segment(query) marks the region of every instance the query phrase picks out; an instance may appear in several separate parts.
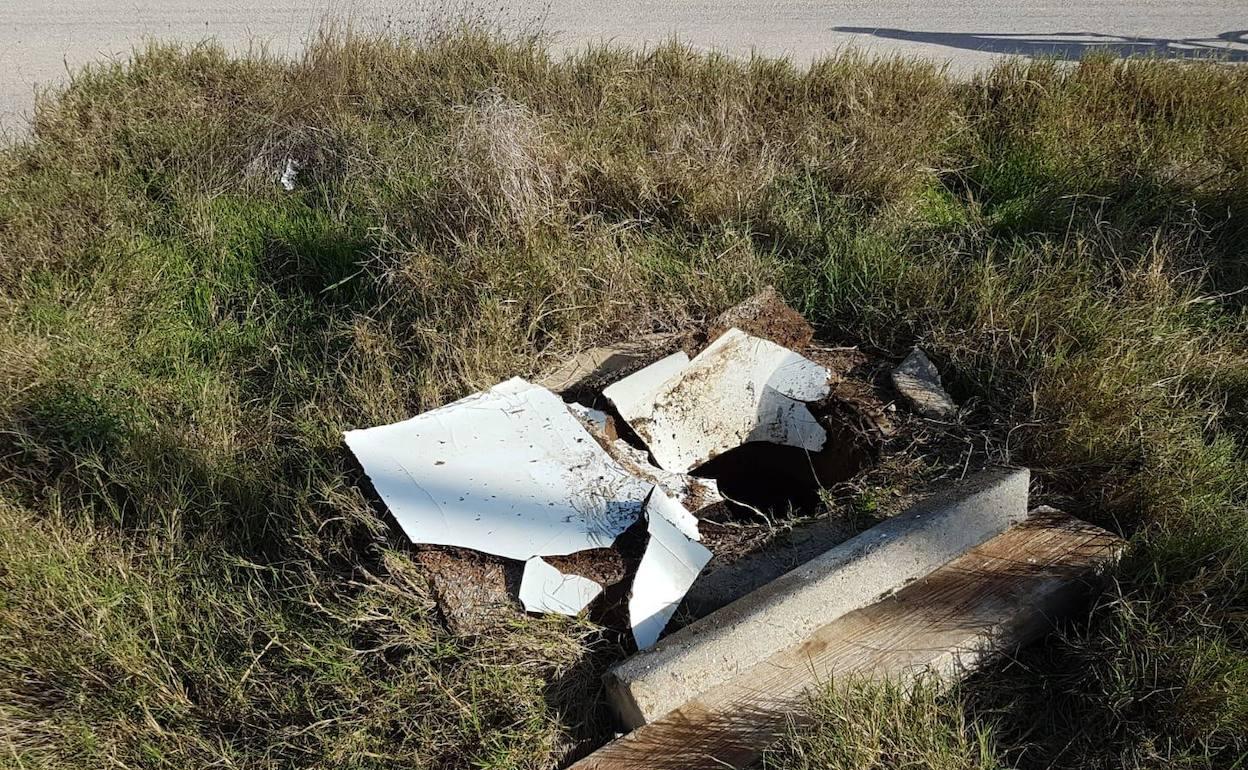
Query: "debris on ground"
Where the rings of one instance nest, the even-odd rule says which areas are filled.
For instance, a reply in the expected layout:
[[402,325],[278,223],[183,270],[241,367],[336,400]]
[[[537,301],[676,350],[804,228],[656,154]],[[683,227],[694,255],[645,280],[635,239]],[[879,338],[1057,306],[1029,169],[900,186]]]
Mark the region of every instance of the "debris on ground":
[[643,418],[644,411],[651,408],[666,383],[679,376],[690,364],[690,358],[684,351],[678,351],[659,360],[617,381],[604,389],[603,395],[634,430],[638,429],[633,423]]
[[683,507],[666,496],[660,488],[654,487],[645,507],[649,540],[635,576],[629,600],[629,614],[633,633],[638,649],[648,649],[654,645],[686,593],[713,554],[697,541],[701,539],[696,519]]
[[592,434],[604,441],[615,441],[618,437],[615,428],[613,418],[604,411],[585,406],[575,402],[566,405],[568,409],[579,419]]
[[415,543],[459,546],[524,561],[534,556],[559,555],[606,546],[637,520],[650,486],[615,462],[554,393],[517,378],[400,423],[345,433],[347,443],[409,539]]
[[289,192],[295,189],[299,173],[302,167],[300,162],[292,158],[287,158],[284,169],[279,178],[279,182],[284,189]]
[[916,346],[898,367],[892,371],[892,381],[897,390],[914,410],[926,417],[940,419],[946,419],[956,414],[957,406],[943,387],[939,371],[922,350]]
[[565,574],[541,558],[535,556],[526,562],[518,597],[527,611],[538,613],[553,613],[575,616],[584,610],[603,591],[603,586],[593,580],[573,574]]
[[722,502],[723,498],[714,479],[701,478],[688,474],[671,472],[658,467],[651,463],[647,452],[633,446],[619,436],[613,418],[605,412],[573,402],[568,404],[568,409],[576,415],[612,458],[631,473],[661,487],[666,494],[677,499],[689,510],[694,511]]
[[[402,422],[345,433],[346,442],[404,533],[414,544],[446,623],[457,633],[482,633],[518,611],[575,615],[585,612],[619,633],[631,632],[639,650],[656,643],[709,561],[717,572],[784,534],[783,524],[826,510],[824,494],[870,465],[881,440],[900,441],[887,414],[887,365],[856,349],[816,345],[810,325],[770,288],[698,328],[679,334],[642,335],[626,344],[589,350],[532,383],[518,377]],[[689,622],[685,615],[731,600],[731,590],[712,589],[713,579],[681,612],[677,626]],[[813,527],[834,539],[849,531],[841,525]],[[903,364],[893,376],[899,390],[909,382]],[[749,581],[732,580],[732,590]]]
[[733,328],[722,334],[692,360],[683,361],[683,353],[670,356],[604,389],[604,395],[647,446],[659,466],[670,471],[686,473],[725,452],[749,442],[764,442],[820,451],[828,436],[805,404],[825,398],[830,393],[829,371],[792,350]]
[[724,498],[714,478],[702,478],[689,474],[669,471],[658,467],[650,462],[648,453],[634,447],[625,440],[617,438],[607,446],[607,451],[622,465],[639,476],[654,483],[669,496],[678,500],[690,511],[697,511],[723,502]]

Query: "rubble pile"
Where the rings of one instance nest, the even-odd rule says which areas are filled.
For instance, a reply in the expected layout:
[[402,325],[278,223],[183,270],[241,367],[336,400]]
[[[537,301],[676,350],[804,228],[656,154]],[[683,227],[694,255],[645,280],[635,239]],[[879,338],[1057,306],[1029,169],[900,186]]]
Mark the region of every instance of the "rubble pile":
[[[626,596],[627,623],[640,650],[656,643],[680,602],[714,554],[702,540],[706,513],[729,506],[760,512],[755,505],[722,492],[729,477],[757,475],[759,485],[809,477],[811,486],[824,484],[836,459],[848,456],[843,435],[826,406],[834,397],[835,372],[803,353],[812,345],[813,331],[771,288],[707,324],[704,344],[648,358],[633,345],[617,357],[608,350],[563,365],[555,377],[563,393],[518,377],[399,423],[345,432],[346,442],[398,524],[413,543],[486,554],[468,568],[447,552],[422,553],[419,560],[435,569],[431,579],[443,604],[461,608],[479,597],[486,613],[514,595],[528,612],[577,615],[595,603]],[[895,376],[898,389],[923,412],[948,416],[953,408],[930,361],[911,356]],[[616,542],[631,529],[642,544],[636,553],[622,558]],[[632,371],[610,372],[612,360]],[[911,394],[922,387],[922,401]]]

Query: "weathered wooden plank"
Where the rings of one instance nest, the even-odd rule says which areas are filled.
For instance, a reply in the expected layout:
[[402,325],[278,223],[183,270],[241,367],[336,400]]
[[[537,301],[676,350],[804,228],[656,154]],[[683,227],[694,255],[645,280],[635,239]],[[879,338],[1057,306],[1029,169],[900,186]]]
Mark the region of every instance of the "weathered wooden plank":
[[782,733],[788,715],[801,705],[807,691],[836,677],[855,675],[907,679],[927,670],[950,679],[966,670],[990,652],[1029,641],[1045,631],[1051,619],[1088,594],[1102,568],[1120,552],[1123,541],[1107,531],[1055,511],[1041,509],[1019,525],[985,543],[884,600],[844,616],[819,629],[804,642],[775,655],[675,711],[611,743],[572,766],[572,770],[745,768]]

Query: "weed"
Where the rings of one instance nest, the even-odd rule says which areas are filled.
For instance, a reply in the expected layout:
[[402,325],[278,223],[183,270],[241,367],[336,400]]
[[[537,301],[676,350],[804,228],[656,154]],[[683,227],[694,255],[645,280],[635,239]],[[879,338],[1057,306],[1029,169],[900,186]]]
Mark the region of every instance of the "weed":
[[[1248,631],[1245,263],[1248,175],[1248,71],[1215,65],[1090,59],[1073,68],[1010,62],[967,82],[920,63],[840,56],[801,70],[782,60],[737,61],[672,45],[641,53],[602,46],[556,61],[535,35],[509,40],[470,26],[412,35],[325,32],[296,60],[154,44],[122,63],[91,66],[39,103],[31,135],[0,149],[0,736],[0,753],[8,766],[245,767],[551,767],[579,740],[607,737],[587,706],[593,674],[612,653],[584,622],[529,619],[474,637],[455,636],[440,624],[419,571],[374,506],[340,431],[396,420],[516,374],[531,373],[579,348],[708,316],[773,281],[818,325],[822,338],[898,357],[918,342],[944,363],[947,382],[994,453],[1034,468],[1039,497],[1132,538],[1109,599],[1058,637],[948,695],[863,689],[817,701],[773,766],[1231,767],[1247,753]],[[908,457],[895,468],[938,474],[938,458]],[[301,165],[293,192],[276,184],[288,157]]]

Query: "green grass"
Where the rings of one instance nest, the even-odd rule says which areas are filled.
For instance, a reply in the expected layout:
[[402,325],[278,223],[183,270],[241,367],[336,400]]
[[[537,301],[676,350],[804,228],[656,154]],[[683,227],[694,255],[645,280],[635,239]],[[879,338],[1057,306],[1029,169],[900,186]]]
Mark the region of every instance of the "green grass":
[[904,689],[891,682],[873,684],[858,680],[838,683],[811,700],[807,710],[790,721],[790,738],[764,754],[763,767],[787,770],[1002,770],[990,728],[973,722],[951,705],[954,700],[935,680],[923,678]]
[[[936,358],[994,455],[1035,469],[1038,497],[1130,536],[1132,545],[1103,604],[1052,640],[948,693],[863,689],[823,695],[771,760],[775,767],[1243,767],[1248,749],[1248,294],[1248,71],[1212,65],[1090,59],[1077,68],[1010,63],[967,83],[922,64],[846,56],[799,69],[782,60],[735,61],[668,46],[646,53],[601,48],[555,60],[537,39],[505,39],[471,29],[411,37],[326,34],[295,62],[154,44],[128,64],[90,67],[39,104],[32,134],[0,150],[0,764],[11,767],[549,768],[579,741],[604,737],[588,703],[609,646],[585,620],[512,620],[473,638],[444,629],[422,576],[368,499],[339,431],[399,419],[515,374],[528,374],[593,341],[682,326],[774,282],[829,340],[897,357],[917,341]],[[294,193],[275,184],[288,156],[304,164]]]

